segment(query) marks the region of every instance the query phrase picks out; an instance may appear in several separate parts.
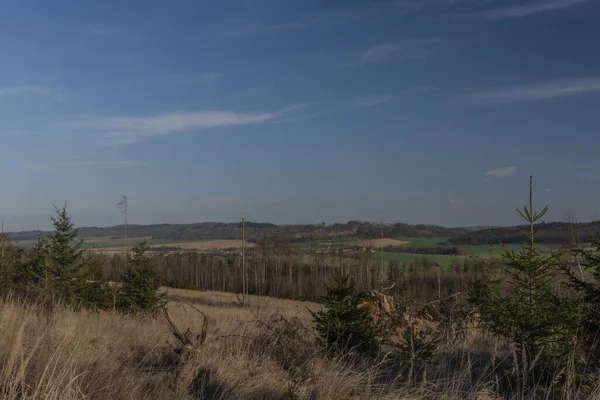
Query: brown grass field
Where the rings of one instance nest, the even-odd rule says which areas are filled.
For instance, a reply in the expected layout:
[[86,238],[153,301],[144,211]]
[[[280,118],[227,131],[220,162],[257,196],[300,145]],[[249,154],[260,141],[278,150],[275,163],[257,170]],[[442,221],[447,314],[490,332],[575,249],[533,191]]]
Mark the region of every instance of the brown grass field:
[[[241,249],[242,244],[242,240],[208,240],[206,241],[180,242],[176,242],[161,244],[156,244],[150,245],[150,248],[158,249],[164,247],[178,248],[182,250],[190,250],[205,251],[231,249]],[[121,253],[130,251],[130,247],[124,247],[104,247],[88,249],[93,251],[105,253]],[[246,248],[256,247],[258,244],[246,242]],[[139,240],[139,238],[134,238],[131,242],[132,244]]]
[[114,312],[71,311],[60,307],[50,311],[34,306],[27,306],[10,299],[0,300],[0,398],[9,400],[24,399],[70,400],[75,399],[387,399],[403,399],[408,397],[376,385],[373,379],[379,367],[375,365],[355,366],[342,360],[318,354],[314,345],[315,338],[310,329],[310,309],[318,309],[317,304],[250,296],[243,308],[234,294],[169,289],[169,314],[182,331],[200,332],[203,319],[196,308],[204,313],[208,320],[208,334],[205,342],[193,348],[182,359],[178,354],[180,345],[169,330],[164,318],[124,316]]
[[[241,248],[242,246],[242,240],[210,240],[208,241],[187,242],[179,243],[174,243],[167,245],[169,246],[178,247],[182,249],[189,250],[214,250],[218,249]],[[250,243],[246,242],[246,247],[253,247],[258,246],[254,243]],[[150,247],[160,247],[165,245],[153,245]]]
[[338,245],[353,246],[368,247],[370,246],[376,248],[382,247],[386,247],[399,246],[408,243],[408,242],[400,240],[394,239],[387,239],[383,239],[361,240],[362,241],[345,242],[335,243],[337,242],[321,243],[324,245]]
[[[188,331],[194,345],[183,349],[169,328],[163,315],[154,317],[126,316],[113,312],[74,311],[58,306],[53,309],[21,303],[11,298],[0,300],[0,398],[9,400],[46,399],[56,400],[89,399],[215,399],[340,400],[379,399],[383,400],[450,399],[494,400],[502,398],[493,393],[494,381],[484,374],[493,368],[482,354],[507,352],[505,345],[474,329],[467,332],[449,334],[440,347],[434,361],[417,383],[407,383],[406,363],[389,353],[373,361],[357,360],[324,352],[313,330],[310,311],[321,307],[315,303],[251,296],[242,305],[238,296],[229,293],[189,291],[169,288],[168,310],[174,322],[182,332]],[[201,311],[208,319],[206,341],[196,341],[204,323]]]

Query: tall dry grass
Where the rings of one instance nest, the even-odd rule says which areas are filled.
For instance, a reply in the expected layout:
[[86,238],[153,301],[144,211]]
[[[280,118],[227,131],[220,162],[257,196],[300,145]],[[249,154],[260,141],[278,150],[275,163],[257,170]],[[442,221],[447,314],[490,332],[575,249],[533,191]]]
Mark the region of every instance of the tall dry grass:
[[[133,317],[110,312],[73,311],[60,306],[51,309],[36,305],[26,305],[9,297],[0,301],[0,399],[257,399],[498,399],[511,380],[503,377],[498,364],[510,357],[510,347],[474,329],[444,329],[433,321],[419,321],[423,329],[437,329],[445,335],[433,362],[418,371],[412,382],[407,382],[407,361],[390,349],[376,360],[361,360],[342,355],[329,354],[320,346],[312,328],[310,311],[320,307],[315,303],[251,296],[243,307],[234,294],[169,289],[169,314],[182,331],[201,332],[203,319],[196,308],[208,317],[208,333],[205,342],[184,350],[162,317]],[[517,393],[508,398],[530,398]]]

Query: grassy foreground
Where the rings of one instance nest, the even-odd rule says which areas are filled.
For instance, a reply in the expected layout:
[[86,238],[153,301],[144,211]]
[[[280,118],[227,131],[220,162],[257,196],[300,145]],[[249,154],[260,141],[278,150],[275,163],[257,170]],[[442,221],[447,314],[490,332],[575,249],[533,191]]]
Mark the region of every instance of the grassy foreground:
[[[323,351],[313,333],[309,309],[316,310],[319,304],[250,296],[243,307],[234,294],[169,289],[168,311],[181,331],[202,332],[201,310],[208,319],[208,333],[204,342],[183,353],[163,317],[133,317],[111,312],[72,311],[58,306],[51,310],[36,306],[26,306],[10,298],[0,301],[0,399],[321,399],[500,399],[497,390],[507,384],[498,373],[498,360],[509,359],[510,348],[474,328],[446,329],[432,320],[415,321],[425,329],[430,328],[444,332],[443,340],[432,363],[407,382],[407,360],[391,351],[374,361],[358,361],[340,355],[334,356]],[[517,394],[514,398],[528,398]]]

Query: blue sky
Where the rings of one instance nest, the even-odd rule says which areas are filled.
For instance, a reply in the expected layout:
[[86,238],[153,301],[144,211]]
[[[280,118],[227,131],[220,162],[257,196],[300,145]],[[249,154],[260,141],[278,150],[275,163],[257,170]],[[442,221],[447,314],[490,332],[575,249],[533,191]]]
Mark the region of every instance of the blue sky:
[[133,223],[232,221],[244,214],[248,220],[282,223],[337,222],[351,219],[448,225],[511,224],[519,221],[514,208],[527,201],[528,174],[533,174],[536,203],[550,205],[549,219],[600,220],[600,129],[600,1],[590,0],[448,0],[346,1],[272,0],[140,2],[124,1],[42,1],[3,2],[0,23],[0,163],[1,170],[0,215],[9,230],[48,228],[51,208],[66,201],[79,226],[119,224],[122,218],[116,206],[121,192],[129,196],[129,220]]

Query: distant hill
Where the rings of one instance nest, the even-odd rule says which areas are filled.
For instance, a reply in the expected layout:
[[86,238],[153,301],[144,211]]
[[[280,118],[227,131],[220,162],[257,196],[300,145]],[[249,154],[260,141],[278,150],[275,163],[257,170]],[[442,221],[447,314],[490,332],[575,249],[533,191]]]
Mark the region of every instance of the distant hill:
[[498,229],[505,228],[502,226],[492,226],[482,225],[480,226],[473,226],[465,227],[466,230],[471,231],[476,231],[492,229]]
[[[236,239],[241,238],[241,223],[233,223],[205,222],[204,223],[180,224],[127,225],[127,233],[129,237],[148,237],[170,239],[175,241],[190,240],[227,239]],[[79,236],[83,238],[103,237],[120,238],[124,236],[125,229],[123,225],[108,227],[79,227]],[[11,239],[16,241],[29,240],[33,240],[37,238],[38,234],[48,234],[52,232],[27,231],[21,232],[13,232],[9,233]],[[268,223],[262,223],[246,222],[246,232],[253,232],[257,230],[267,231],[276,229],[276,225]]]
[[[543,222],[536,225],[537,232],[536,239],[539,243],[552,244],[566,244],[572,241],[573,237],[579,242],[584,243],[589,242],[593,236],[600,234],[600,221],[582,223],[552,222],[547,223]],[[522,237],[522,233],[529,228],[526,226],[515,226],[511,227],[489,228],[456,235],[453,235],[449,242],[458,245],[498,244],[499,242],[506,243],[519,243]]]
[[[449,228],[433,225],[413,225],[401,223],[391,224],[379,224],[363,221],[350,221],[345,223],[302,225],[280,225],[248,221],[246,225],[247,239],[251,242],[259,242],[266,237],[272,240],[291,242],[302,242],[312,240],[325,240],[343,238],[373,239],[381,237],[382,233],[385,238],[418,237],[448,237],[450,243],[457,245],[467,245],[507,243],[518,243],[525,226]],[[150,237],[175,241],[241,239],[241,223],[203,222],[202,223],[182,224],[127,225],[128,237]],[[600,234],[600,221],[575,224],[563,222],[540,223],[536,226],[538,230],[537,238],[540,243],[563,244],[570,241],[574,232],[580,242],[588,242],[592,236]],[[79,231],[82,238],[91,238],[98,237],[118,239],[124,237],[124,225],[108,227],[81,227]],[[36,240],[38,231],[8,233],[12,239],[17,241]],[[45,235],[51,232],[40,232]]]
[[[382,228],[384,237],[448,237],[468,233],[465,228],[448,228],[432,225],[412,225],[400,223],[383,225],[360,221],[350,221],[346,223],[303,225],[277,225],[269,223],[246,222],[246,234],[249,241],[254,242],[261,241],[264,237],[293,242],[346,237],[367,238],[377,238],[381,236]],[[202,222],[204,223],[182,224],[127,225],[128,237],[151,237],[176,241],[193,240],[241,239],[241,223]],[[124,225],[108,227],[83,227],[79,228],[80,237],[85,238],[101,237],[120,238],[124,237]],[[26,231],[9,233],[12,240],[18,241],[35,240],[39,234],[48,234],[51,232]]]

